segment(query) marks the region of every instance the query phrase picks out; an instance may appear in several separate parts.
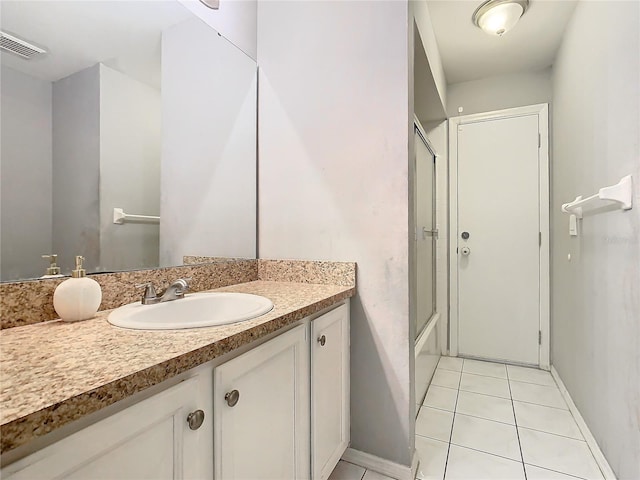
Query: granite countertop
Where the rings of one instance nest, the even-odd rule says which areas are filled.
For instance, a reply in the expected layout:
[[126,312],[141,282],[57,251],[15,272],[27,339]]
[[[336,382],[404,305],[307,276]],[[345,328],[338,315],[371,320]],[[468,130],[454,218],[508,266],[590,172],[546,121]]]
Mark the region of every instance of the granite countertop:
[[108,311],[99,312],[95,319],[69,324],[58,320],[7,329],[0,332],[0,347],[2,362],[0,372],[0,422],[1,452],[5,453],[53,430],[242,346],[355,294],[354,286],[324,285],[266,281],[254,281],[221,288],[214,290],[257,294],[270,298],[275,306],[272,311],[258,318],[237,324],[184,330],[146,331],[122,329],[107,323]]

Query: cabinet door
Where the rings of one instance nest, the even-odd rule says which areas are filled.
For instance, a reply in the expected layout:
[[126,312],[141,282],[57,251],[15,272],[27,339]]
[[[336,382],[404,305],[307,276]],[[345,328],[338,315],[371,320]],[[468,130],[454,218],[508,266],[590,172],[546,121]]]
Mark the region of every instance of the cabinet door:
[[200,432],[190,430],[186,420],[189,413],[197,408],[197,380],[192,378],[150,398],[134,405],[49,446],[38,452],[3,469],[1,477],[14,480],[23,479],[127,479],[144,480],[202,478],[206,468],[206,458],[199,447]]
[[216,368],[214,375],[214,444],[215,478],[221,480],[248,479],[301,480],[309,478],[309,355],[306,326],[301,325]]
[[314,480],[323,480],[328,478],[349,444],[350,424],[350,394],[349,373],[350,369],[349,350],[350,346],[349,331],[349,308],[347,303],[312,321],[311,364],[312,368],[311,381],[312,415],[312,476]]

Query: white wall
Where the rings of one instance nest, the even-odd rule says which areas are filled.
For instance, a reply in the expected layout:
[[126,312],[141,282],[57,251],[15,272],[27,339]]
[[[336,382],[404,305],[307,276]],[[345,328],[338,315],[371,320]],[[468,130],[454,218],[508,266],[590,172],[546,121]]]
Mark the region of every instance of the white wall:
[[446,78],[433,28],[431,17],[426,0],[411,0],[414,18],[419,34],[420,40],[423,46],[437,91],[440,97],[440,103],[445,110],[448,103],[448,88]]
[[100,268],[108,271],[157,267],[159,262],[159,228],[158,224],[129,223],[118,225],[113,223],[113,208],[118,207],[131,214],[160,215],[160,156],[161,134],[161,109],[160,92],[153,88],[104,65],[100,66]]
[[[498,76],[471,81],[448,85],[447,94],[447,110],[448,116],[454,116],[471,114],[509,108],[550,102],[552,97],[551,68],[542,71]],[[458,113],[459,106],[464,108],[463,113]]]
[[181,264],[183,255],[256,258],[256,63],[201,21],[193,18],[163,32],[162,49],[162,139],[160,257],[161,266]]
[[100,160],[99,65],[93,66],[53,83],[53,196],[53,251],[59,255],[59,263],[62,267],[62,273],[69,273],[74,264],[74,256],[82,255],[86,258],[85,265],[87,270],[94,271],[99,263],[100,246],[99,229],[99,164]]
[[[618,478],[623,479],[640,478],[640,246],[640,2],[592,2],[578,2],[574,16],[568,27],[554,67],[552,194],[552,345],[553,363]],[[634,208],[626,213],[616,209],[605,209],[584,217],[580,225],[580,237],[568,237],[568,215],[559,213],[561,204],[572,200],[579,194],[592,194],[603,186],[616,183],[626,174],[634,174]]]
[[40,80],[2,65],[0,81],[1,125],[1,172],[0,176],[1,184],[0,266],[1,280],[38,277],[44,274],[48,263],[41,258],[42,254],[57,253],[52,251],[51,223],[52,213],[51,201],[52,191],[52,86],[50,82]]
[[414,32],[414,113],[421,123],[425,123],[446,118],[446,111],[437,87],[421,38],[420,33],[415,25]]
[[413,446],[412,391],[411,367],[414,347],[409,325],[408,248],[408,173],[410,112],[409,107],[409,16],[407,3],[394,1],[352,2],[287,2],[271,1],[258,4],[258,58],[260,66],[259,143],[259,257],[356,261],[358,265],[358,294],[352,303],[351,344],[352,448],[409,466]]
[[183,5],[221,34],[253,59],[257,60],[257,0],[219,0],[220,8],[216,10],[211,9],[202,4],[199,0],[179,0]]

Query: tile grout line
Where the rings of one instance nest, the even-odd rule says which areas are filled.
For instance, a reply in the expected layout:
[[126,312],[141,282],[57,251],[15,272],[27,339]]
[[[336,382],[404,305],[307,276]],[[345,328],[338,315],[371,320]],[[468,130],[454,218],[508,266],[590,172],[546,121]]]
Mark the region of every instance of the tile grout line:
[[[502,455],[500,455],[475,448],[463,445],[455,444],[452,443],[452,445],[456,446],[463,449],[470,450],[486,455],[503,459],[508,460],[512,462],[518,463],[518,460],[513,459],[513,458]],[[545,467],[539,467],[542,468],[547,468]],[[536,466],[538,465],[534,465],[532,466]],[[557,473],[561,473],[563,472],[559,472]],[[519,462],[522,463],[524,462]]]
[[[554,383],[553,385],[534,382],[535,381],[516,379],[510,379],[507,374],[507,377],[502,377],[480,373],[468,371],[461,371],[461,373],[465,373],[473,375],[506,380],[534,385],[544,387],[557,388],[557,385]],[[445,370],[454,372],[458,372],[457,371],[444,368],[445,367],[436,367],[442,369],[440,370]],[[510,364],[500,364],[506,367]],[[493,361],[488,363],[494,363]],[[528,368],[527,366],[522,368]],[[450,388],[449,386],[444,388]],[[535,370],[538,371],[543,371],[541,370]],[[508,367],[507,370],[508,373]]]
[[443,474],[443,480],[447,479],[446,478],[446,474],[450,452],[451,447],[451,443],[453,431],[455,420],[457,405],[460,392],[460,386],[462,378],[462,373],[464,366],[465,359],[462,359],[462,364],[460,372],[460,378],[459,378],[457,391],[455,404],[454,405],[454,409],[451,428],[449,442],[448,441],[447,454]]
[[529,427],[521,426],[518,428],[523,428],[524,430],[528,430],[558,437],[581,442],[586,443],[586,441],[582,438],[577,438],[559,434],[552,432],[547,431]]
[[502,396],[486,394],[487,393],[481,393],[476,391],[466,390],[463,389],[459,391],[475,394],[482,395],[494,398],[498,398],[506,400],[510,400],[510,396],[509,398]]
[[518,425],[515,409],[514,402],[511,389],[511,382],[509,376],[508,370],[505,365],[505,369],[507,373],[507,381],[509,388],[511,404],[513,413],[514,419],[515,428],[522,462],[522,466],[524,475],[524,480],[527,480],[527,475],[522,448],[521,442],[519,434]]
[[[454,413],[459,413],[460,415],[478,419],[492,422],[497,423],[503,425],[515,426],[515,423],[509,423],[489,418],[483,417],[477,415],[473,415],[465,413],[460,412],[456,412]],[[492,397],[495,398],[500,398],[498,397]],[[546,433],[548,432],[544,432],[542,433]],[[508,399],[503,399],[506,400]],[[569,438],[571,437],[566,437]]]
[[575,475],[564,472],[539,465],[534,464],[532,463],[529,463],[524,465],[529,465],[543,470],[547,470],[556,473],[574,478],[578,480],[588,480],[583,477],[579,477]]
[[516,399],[512,401],[516,401],[520,403],[525,403],[530,405],[534,405],[544,407],[550,408],[571,413],[567,408],[557,407],[549,405],[538,403],[534,403],[534,402],[517,399]]

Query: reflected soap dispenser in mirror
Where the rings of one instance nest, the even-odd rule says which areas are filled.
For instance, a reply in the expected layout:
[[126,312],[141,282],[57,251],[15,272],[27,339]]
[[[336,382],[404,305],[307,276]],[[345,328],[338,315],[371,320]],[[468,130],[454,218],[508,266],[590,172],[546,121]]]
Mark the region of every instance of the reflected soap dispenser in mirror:
[[86,272],[83,267],[84,256],[76,256],[76,267],[72,272],[72,278],[67,279],[58,286],[54,292],[53,299],[54,309],[63,321],[71,322],[89,319],[94,317],[98,310],[102,299],[102,294],[100,285],[94,280],[86,276]]
[[42,255],[42,259],[43,258],[49,259],[50,264],[46,271],[45,275],[42,276],[41,279],[54,278],[58,278],[63,277],[60,268],[57,264],[57,254],[50,254],[48,255]]

